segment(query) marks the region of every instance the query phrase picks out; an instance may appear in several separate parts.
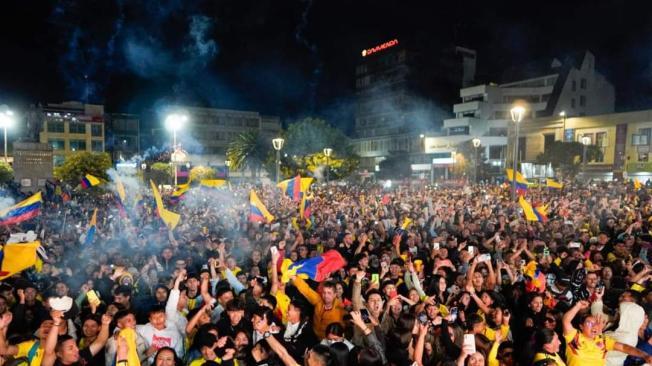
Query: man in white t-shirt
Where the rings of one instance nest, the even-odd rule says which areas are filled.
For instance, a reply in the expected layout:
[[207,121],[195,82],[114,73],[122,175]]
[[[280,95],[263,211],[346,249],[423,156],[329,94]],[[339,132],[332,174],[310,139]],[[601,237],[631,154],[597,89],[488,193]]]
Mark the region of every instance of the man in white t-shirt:
[[154,306],[149,313],[149,322],[144,325],[138,325],[136,328],[137,332],[144,338],[148,347],[147,354],[151,362],[158,349],[165,347],[170,347],[174,349],[178,357],[182,358],[184,353],[183,336],[181,332],[173,322],[168,322],[166,317],[165,308],[161,306]]

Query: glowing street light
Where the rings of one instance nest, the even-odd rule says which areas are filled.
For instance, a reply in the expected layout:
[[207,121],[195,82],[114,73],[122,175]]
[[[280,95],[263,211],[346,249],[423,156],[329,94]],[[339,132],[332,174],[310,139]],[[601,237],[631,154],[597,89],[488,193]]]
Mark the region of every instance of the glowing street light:
[[512,192],[512,200],[515,201],[516,199],[516,187],[517,165],[518,156],[519,134],[519,123],[522,121],[525,114],[525,108],[516,104],[510,111],[511,116],[512,120],[515,124],[515,139],[514,146],[513,159]]
[[181,129],[185,124],[188,120],[188,116],[184,114],[173,113],[168,115],[165,120],[165,128],[173,132],[173,149],[176,148],[176,135],[177,131]]
[[276,181],[277,185],[279,183],[280,173],[280,152],[283,147],[285,140],[280,137],[279,137],[272,139],[273,147],[276,151]]
[[333,150],[332,148],[325,148],[324,147],[323,152],[326,157],[327,162],[326,175],[326,182],[328,185],[329,181],[330,161],[330,158],[332,154]]
[[476,137],[477,138],[472,139],[472,143],[474,148],[475,148],[474,162],[475,162],[474,169],[475,182],[477,185],[478,181],[478,148],[479,148],[481,144],[481,140],[480,139]]
[[3,129],[4,135],[4,159],[5,163],[8,163],[7,150],[7,128],[13,126],[14,122],[14,113],[8,109],[0,113],[0,125]]
[[559,114],[560,118],[561,116],[563,120],[562,135],[562,142],[565,142],[566,140],[566,127],[566,119],[567,115],[565,111],[563,109]]
[[[173,132],[173,145],[171,157],[172,161],[173,160],[178,160],[174,158],[176,154],[177,146],[177,138],[176,140],[177,131],[181,129],[188,120],[188,116],[184,114],[173,113],[168,115],[165,120],[165,127]],[[174,165],[174,183],[176,187],[178,181],[177,166],[177,162],[173,161]]]
[[582,172],[583,170],[583,174],[586,174],[585,169],[586,171],[587,159],[587,148],[591,143],[591,138],[588,136],[584,136],[581,138],[581,142],[583,146],[583,157],[582,161],[583,167]]

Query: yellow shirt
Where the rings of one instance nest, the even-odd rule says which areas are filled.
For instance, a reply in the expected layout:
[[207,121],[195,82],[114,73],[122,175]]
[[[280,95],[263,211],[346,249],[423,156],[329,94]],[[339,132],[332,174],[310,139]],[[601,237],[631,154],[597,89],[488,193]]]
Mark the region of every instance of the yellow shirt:
[[44,349],[39,346],[35,346],[36,340],[32,340],[28,341],[22,342],[17,345],[18,351],[14,358],[24,357],[28,358],[31,348],[35,347],[34,357],[32,359],[29,366],[40,366],[44,355]]
[[[483,335],[487,337],[490,341],[495,341],[496,337],[496,334],[497,330],[491,328],[487,326],[486,325]],[[506,340],[509,334],[510,330],[509,324],[508,326],[504,324],[499,327],[502,337],[503,340]]]
[[607,351],[613,350],[615,342],[612,338],[602,335],[597,336],[593,339],[589,339],[575,329],[571,333],[563,335],[567,343],[566,352],[566,357],[568,366],[601,366],[606,364],[606,355]]
[[535,362],[548,359],[555,361],[555,363],[559,366],[566,366],[566,364],[565,363],[557,353],[553,354],[541,353],[537,353],[532,361]]
[[[203,365],[206,361],[203,356],[199,358],[194,360],[190,362],[189,366],[199,366]],[[213,361],[219,364],[222,364],[222,360],[218,357],[216,357]],[[234,357],[233,361],[235,366],[238,366],[238,361]]]

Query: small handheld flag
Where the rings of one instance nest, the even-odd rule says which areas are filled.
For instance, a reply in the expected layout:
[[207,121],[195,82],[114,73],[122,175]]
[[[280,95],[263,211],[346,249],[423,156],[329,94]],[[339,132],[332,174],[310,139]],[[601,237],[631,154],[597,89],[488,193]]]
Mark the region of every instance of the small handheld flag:
[[102,182],[98,178],[92,175],[88,174],[87,174],[81,179],[81,184],[83,188],[87,188],[98,185]]
[[42,202],[41,192],[39,192],[7,209],[0,211],[0,224],[7,225],[19,223],[35,217],[39,215]]
[[85,246],[92,244],[94,237],[96,229],[97,217],[97,207],[94,211],[90,221],[88,225],[88,227],[84,243]]
[[307,195],[303,195],[302,200],[300,206],[300,217],[302,217],[308,219],[311,215],[311,213],[312,197],[308,197]]
[[546,178],[546,185],[548,188],[555,189],[561,189],[563,188],[563,184],[556,181],[556,180],[548,178],[547,180]]
[[164,206],[158,189],[152,180],[150,180],[150,183],[157,206],[158,211],[159,215],[169,229],[172,230],[177,226],[180,220],[180,215],[171,211],[167,210]]
[[40,242],[36,241],[35,242],[25,243],[9,243],[4,245],[0,251],[0,280],[1,280],[13,275],[33,266],[37,263],[37,250],[40,246]]
[[[528,181],[522,176],[520,172],[516,171],[516,188],[517,194],[522,196],[526,193],[528,185]],[[515,181],[514,180],[514,173],[512,169],[506,169],[507,180],[511,182]]]
[[525,216],[527,221],[543,222],[547,222],[546,207],[538,207],[535,209],[521,196],[519,199],[519,203],[523,210]]
[[249,221],[256,222],[270,222],[274,220],[274,216],[270,214],[268,210],[260,200],[254,190],[251,190],[250,195],[250,206]]

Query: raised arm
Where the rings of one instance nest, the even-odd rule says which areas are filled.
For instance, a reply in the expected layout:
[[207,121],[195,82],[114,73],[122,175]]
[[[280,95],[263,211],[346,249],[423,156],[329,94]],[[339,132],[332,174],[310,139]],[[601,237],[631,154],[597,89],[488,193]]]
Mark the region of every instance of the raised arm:
[[53,310],[50,314],[53,320],[53,324],[51,329],[49,332],[44,345],[44,353],[42,361],[40,366],[51,366],[55,364],[56,358],[55,350],[58,339],[58,335],[60,327],[66,319],[63,319],[63,312],[61,311]]
[[589,303],[584,300],[579,301],[570,309],[564,314],[562,319],[563,331],[564,335],[568,335],[575,331],[575,330],[572,324],[572,321],[579,311],[585,309],[589,308]]
[[278,250],[272,251],[271,258],[270,266],[271,272],[271,282],[270,294],[275,295],[279,288],[280,284],[278,276],[278,272],[277,265],[280,254]]
[[105,346],[109,338],[109,329],[112,318],[107,314],[103,314],[101,320],[102,325],[99,333],[96,339],[89,346],[89,350],[93,356],[99,353]]
[[13,317],[11,312],[5,312],[0,318],[0,356],[13,356],[17,354],[18,350],[17,346],[13,345],[9,345],[6,340],[6,335],[7,329],[12,320]]
[[640,358],[645,360],[646,364],[652,364],[652,355],[649,354],[629,345],[619,342],[615,342],[613,348],[614,350],[619,351],[631,356]]
[[352,298],[353,310],[358,311],[364,307],[361,294],[362,290],[362,280],[365,276],[365,271],[358,270],[355,275],[355,279],[353,283],[352,294]]
[[321,302],[321,298],[319,294],[315,291],[300,277],[296,276],[293,281],[294,285],[299,291],[313,306],[318,304]]

